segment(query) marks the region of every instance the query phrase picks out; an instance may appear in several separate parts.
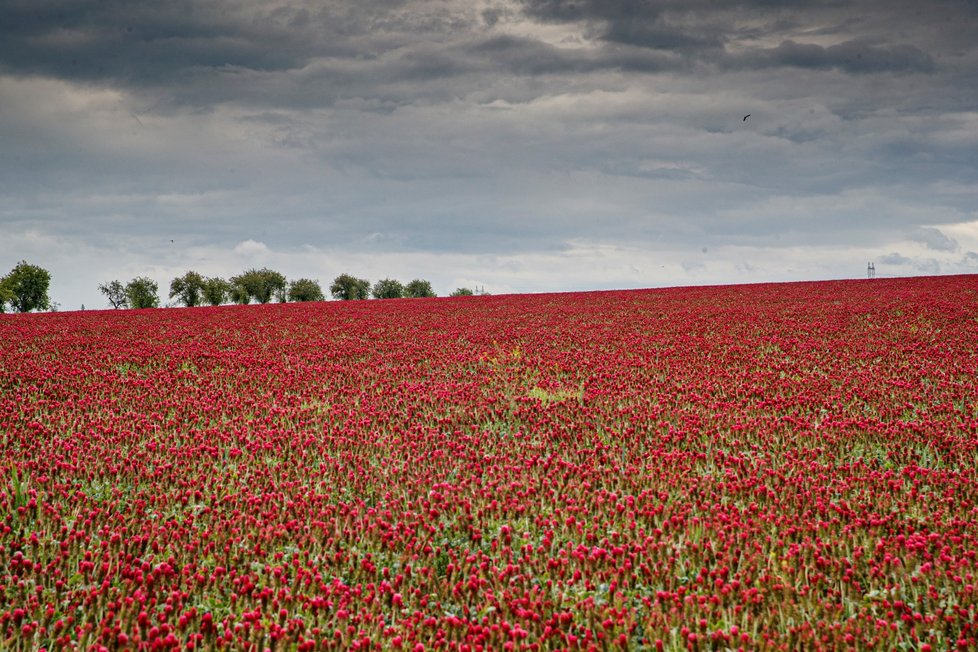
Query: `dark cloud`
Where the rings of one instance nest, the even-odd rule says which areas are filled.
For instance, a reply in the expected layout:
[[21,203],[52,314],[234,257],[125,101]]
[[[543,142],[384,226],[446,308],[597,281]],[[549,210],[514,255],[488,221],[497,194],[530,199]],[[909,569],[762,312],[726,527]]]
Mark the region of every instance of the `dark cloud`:
[[[7,4],[0,27],[0,64],[10,72],[26,74],[49,74],[61,78],[114,80],[134,84],[152,83],[170,79],[188,68],[234,66],[262,69],[282,69],[297,65],[303,57],[301,50],[284,38],[275,38],[276,29],[268,26],[258,30],[246,22],[229,17],[214,6],[179,0],[155,4],[136,2],[28,2]],[[276,40],[281,47],[269,48]]]
[[879,262],[887,265],[897,265],[899,266],[910,265],[914,263],[914,259],[911,258],[896,252],[892,252],[881,257],[880,256]]
[[707,29],[696,29],[681,25],[663,24],[658,20],[647,23],[643,21],[613,21],[603,35],[608,41],[654,49],[685,52],[718,49],[722,47],[721,35],[718,31]]
[[[907,275],[907,269],[917,274],[933,275],[942,273],[942,267],[941,262],[933,258],[913,258],[895,252],[884,256],[878,260],[877,273],[884,276],[895,275]],[[887,272],[887,266],[896,268],[894,273]]]
[[489,27],[496,25],[503,16],[504,12],[501,8],[490,8],[483,11],[481,15],[485,24]]
[[[722,47],[722,36],[711,20],[688,21],[686,17],[693,6],[666,2],[653,2],[638,0],[523,0],[523,5],[528,15],[547,22],[582,22],[588,24],[588,36],[611,42],[648,48],[683,52]],[[681,9],[682,14],[675,12],[677,8]]]
[[[935,53],[955,54],[955,49],[973,40],[978,29],[978,9],[974,1],[943,0],[927,3],[880,0],[829,0],[801,3],[785,0],[519,0],[527,15],[547,23],[579,23],[586,26],[589,37],[602,41],[674,52],[693,60],[727,66],[757,67],[782,66],[819,69],[836,69],[851,73],[902,71],[930,72],[936,67]],[[774,40],[778,46],[757,46]]]
[[533,76],[542,75],[622,70],[648,72],[671,70],[681,67],[681,62],[667,54],[651,52],[640,52],[611,48],[583,53],[545,43],[537,39],[507,35],[497,35],[462,45],[446,56],[457,62],[464,54],[472,64],[472,69],[479,69],[483,72]]
[[856,74],[887,72],[932,72],[935,66],[934,60],[928,54],[911,45],[875,46],[855,41],[850,41],[827,47],[811,43],[801,43],[788,40],[773,48],[750,51],[741,56],[728,57],[727,63],[755,68],[774,66],[786,66],[827,70],[836,69]]
[[[513,13],[498,7],[470,17],[461,10],[419,11],[417,3],[376,0],[353,3],[310,3],[308,7],[223,2],[201,3],[188,0],[160,3],[138,0],[111,2],[84,1],[76,2],[9,2],[0,29],[0,72],[108,85],[145,94],[144,110],[165,111],[173,106],[207,107],[228,100],[263,106],[295,107],[328,106],[350,98],[368,98],[390,108],[420,100],[445,101],[507,74],[527,77],[612,70],[652,72],[675,68],[679,60],[670,54],[615,49],[581,52],[555,46],[535,38],[504,33],[485,35],[479,29],[491,27]],[[457,87],[446,86],[442,80],[457,80]]]
[[[228,100],[287,106],[325,106],[347,97],[370,98],[396,105],[418,98],[444,100],[509,75],[532,77],[614,71],[652,74],[664,71],[695,72],[698,65],[744,70],[782,67],[842,71],[857,74],[933,71],[940,63],[934,53],[975,34],[975,25],[965,20],[975,10],[952,0],[931,3],[924,16],[915,2],[878,4],[875,0],[799,3],[770,0],[708,2],[704,0],[516,0],[524,15],[547,24],[580,24],[583,36],[603,48],[568,48],[526,33],[512,34],[504,28],[525,18],[506,1],[478,11],[459,3],[427,3],[419,0],[285,3],[177,0],[162,3],[145,0],[13,0],[6,3],[0,27],[0,72],[107,84],[149,93],[148,105],[158,101],[199,106]],[[449,80],[454,86],[441,85],[434,93],[427,81]],[[946,37],[934,37],[934,24],[939,24]],[[828,38],[835,44],[816,42]]]
[[952,238],[948,236],[938,229],[930,227],[920,227],[909,233],[909,238],[914,241],[921,243],[929,249],[937,251],[953,252],[959,249],[958,243]]
[[224,0],[202,3],[191,0],[174,0],[162,3],[139,0],[81,0],[72,2],[52,0],[16,0],[4,3],[4,18],[0,23],[0,68],[16,74],[45,74],[68,79],[104,80],[136,86],[179,82],[187,75],[210,69],[242,69],[260,71],[277,71],[300,68],[316,57],[338,57],[359,58],[375,56],[403,42],[395,35],[402,29],[434,29],[438,26],[414,19],[408,25],[394,16],[405,1],[363,0],[350,7],[343,3],[281,5],[277,3],[243,3]]

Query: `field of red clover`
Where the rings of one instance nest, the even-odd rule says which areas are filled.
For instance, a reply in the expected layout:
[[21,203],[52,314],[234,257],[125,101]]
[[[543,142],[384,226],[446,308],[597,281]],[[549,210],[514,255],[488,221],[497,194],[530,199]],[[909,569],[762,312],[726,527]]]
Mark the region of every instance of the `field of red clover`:
[[99,311],[0,317],[0,648],[7,650],[492,650],[611,649],[686,650],[933,650],[978,648],[978,276],[961,276],[567,294],[348,302],[137,311]]

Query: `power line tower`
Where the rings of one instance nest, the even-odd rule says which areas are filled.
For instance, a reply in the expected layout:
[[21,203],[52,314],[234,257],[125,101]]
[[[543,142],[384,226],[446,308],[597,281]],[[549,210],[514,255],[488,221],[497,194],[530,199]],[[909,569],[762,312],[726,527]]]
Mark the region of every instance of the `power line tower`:
[[876,277],[876,273],[875,266],[874,262],[869,262],[867,265],[867,275],[869,279],[873,279]]

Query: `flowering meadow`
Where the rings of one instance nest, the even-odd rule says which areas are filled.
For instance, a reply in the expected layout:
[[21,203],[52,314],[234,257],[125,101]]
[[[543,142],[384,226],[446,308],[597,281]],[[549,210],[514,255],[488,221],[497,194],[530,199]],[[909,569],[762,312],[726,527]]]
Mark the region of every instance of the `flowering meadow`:
[[961,276],[590,293],[63,313],[0,317],[0,650],[553,650],[940,650],[978,647],[978,276]]

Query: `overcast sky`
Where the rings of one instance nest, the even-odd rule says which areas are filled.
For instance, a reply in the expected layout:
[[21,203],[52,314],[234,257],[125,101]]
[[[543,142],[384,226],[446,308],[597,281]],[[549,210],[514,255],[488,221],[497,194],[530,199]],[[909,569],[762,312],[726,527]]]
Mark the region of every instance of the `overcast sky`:
[[22,258],[52,270],[51,297],[65,309],[107,306],[96,285],[146,274],[159,282],[164,300],[171,279],[187,270],[227,277],[250,267],[270,266],[292,278],[315,277],[325,286],[341,271],[367,278],[430,279],[439,294],[477,285],[496,293],[865,277],[869,260],[881,275],[978,273],[978,0],[750,0],[166,0],[1,0],[0,44],[0,274]]

